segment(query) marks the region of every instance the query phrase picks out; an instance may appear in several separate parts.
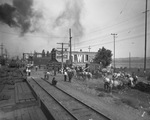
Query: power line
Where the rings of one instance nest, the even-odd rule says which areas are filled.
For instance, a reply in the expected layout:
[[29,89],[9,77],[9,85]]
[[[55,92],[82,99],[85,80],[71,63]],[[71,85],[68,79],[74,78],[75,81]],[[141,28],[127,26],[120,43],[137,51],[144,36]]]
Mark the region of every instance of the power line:
[[[136,28],[143,27],[143,24],[139,24],[141,25],[134,26],[120,31],[117,31],[117,33],[122,34],[120,33],[128,32],[128,33],[132,31],[132,29]],[[95,40],[99,39],[103,37],[104,38],[106,38],[110,36],[110,34],[104,36],[100,36],[96,38],[86,40],[82,41],[81,41],[75,44],[82,44],[80,43],[90,42],[91,40]],[[105,39],[100,39],[103,40]]]
[[[119,40],[116,40],[116,44],[118,42],[130,40],[136,38],[138,38],[143,36],[145,35],[138,35],[136,36],[129,37],[127,38],[123,38]],[[109,41],[111,42],[101,43],[97,44],[99,43],[92,45],[90,45],[90,46],[94,47],[93,46],[103,45],[110,44],[114,43],[111,41]],[[75,49],[86,48],[88,47],[88,45],[86,46],[81,47],[83,46],[79,47],[78,47]],[[148,33],[149,34],[150,36],[150,33]]]
[[101,36],[96,38],[85,40],[77,43],[75,44],[79,44],[93,40],[96,40],[102,38],[106,38],[110,36],[107,35],[105,36]]
[[[138,14],[135,16],[128,19],[125,19],[125,20],[115,24],[105,27],[101,28],[102,27],[98,27],[97,30],[95,30],[90,32],[84,33],[88,35],[89,35],[89,34],[97,32],[102,31],[106,29],[108,29],[123,23],[129,21],[137,19],[137,18],[142,16],[141,12],[140,14]],[[82,37],[80,35],[76,35],[73,37],[77,38],[78,37]],[[140,16],[139,17],[139,15],[140,15]],[[132,19],[133,18],[135,19]]]

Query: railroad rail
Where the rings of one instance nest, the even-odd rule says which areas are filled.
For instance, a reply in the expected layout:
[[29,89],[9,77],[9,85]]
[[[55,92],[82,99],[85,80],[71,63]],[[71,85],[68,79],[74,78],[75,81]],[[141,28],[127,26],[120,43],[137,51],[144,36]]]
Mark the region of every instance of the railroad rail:
[[[42,92],[43,95],[47,97],[48,98],[43,99],[43,101],[44,103],[46,99],[47,100],[51,101],[51,107],[53,106],[57,106],[56,108],[60,111],[63,113],[59,113],[63,116],[60,119],[63,120],[63,118],[69,120],[111,120],[111,119],[104,115],[98,111],[97,111],[91,107],[87,105],[81,101],[74,97],[69,94],[61,89],[52,85],[51,84],[51,83],[43,79],[37,78],[38,79],[33,79],[33,78],[28,81],[30,84],[34,89],[34,90],[38,90],[38,91]],[[50,111],[53,112],[55,111]],[[56,118],[58,119],[60,118]]]

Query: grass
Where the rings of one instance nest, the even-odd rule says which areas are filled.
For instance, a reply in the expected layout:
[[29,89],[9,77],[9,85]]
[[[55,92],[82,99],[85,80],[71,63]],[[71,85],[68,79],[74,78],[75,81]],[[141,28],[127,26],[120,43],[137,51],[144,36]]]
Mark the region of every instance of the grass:
[[121,99],[121,102],[135,109],[138,109],[138,107],[135,102],[125,98]]

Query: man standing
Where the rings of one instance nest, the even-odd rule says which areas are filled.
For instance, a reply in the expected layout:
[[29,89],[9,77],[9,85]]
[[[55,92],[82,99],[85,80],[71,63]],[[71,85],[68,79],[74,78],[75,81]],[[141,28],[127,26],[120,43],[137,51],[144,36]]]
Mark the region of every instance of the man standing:
[[26,71],[28,77],[29,74],[29,69],[27,67]]
[[47,73],[48,72],[44,71],[44,78],[46,81],[47,77]]
[[64,81],[68,80],[67,79],[67,72],[68,71],[64,70]]
[[69,70],[68,73],[69,82],[71,82],[71,80],[73,76],[73,74],[71,70]]
[[38,67],[39,66],[35,66],[36,72],[38,68]]
[[31,69],[28,69],[28,76],[32,75],[31,74]]
[[46,74],[47,74],[47,80],[49,80],[50,74],[50,72],[48,70]]

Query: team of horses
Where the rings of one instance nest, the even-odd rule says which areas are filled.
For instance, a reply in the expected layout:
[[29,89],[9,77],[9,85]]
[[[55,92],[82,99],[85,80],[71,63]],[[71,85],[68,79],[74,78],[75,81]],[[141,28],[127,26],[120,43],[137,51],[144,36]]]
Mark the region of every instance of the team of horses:
[[[134,87],[136,85],[138,78],[139,77],[133,74],[131,76],[129,73],[121,72],[116,73],[112,72],[108,72],[108,71],[103,70],[100,72],[102,79],[103,77],[104,86],[104,90],[109,91],[107,92],[111,92],[113,88],[114,89],[121,89],[127,87]],[[89,79],[87,80],[93,79],[93,76],[91,72],[84,71],[87,69],[77,68],[73,68],[75,69],[69,69],[68,71],[73,73],[73,75],[76,79],[80,80],[84,80]]]
[[80,80],[81,79],[85,80],[88,79],[93,79],[93,76],[91,72],[87,72],[86,70],[87,68],[84,69],[79,67],[78,69],[78,67],[73,69],[72,70],[72,71],[74,75],[75,78]]
[[[111,92],[113,88],[114,89],[120,89],[128,87],[133,87],[137,84],[138,76],[134,75],[135,74],[130,75],[129,73],[121,72],[116,73],[105,70],[107,69],[102,69],[104,70],[99,71],[99,73],[103,80],[104,86],[104,90],[108,92]],[[87,68],[83,68],[79,67],[75,68],[68,68],[70,67],[66,68],[67,74],[69,78],[69,75],[72,75],[71,78],[73,77],[77,79],[78,80],[92,80],[93,78],[93,76],[91,72],[86,71]]]
[[92,78],[92,73],[91,72],[87,72],[83,69],[81,70],[73,68],[69,68],[68,66],[67,70],[66,68],[67,74],[73,73],[71,74],[77,79],[81,80],[92,79],[93,77]]
[[119,72],[119,73],[108,74],[110,73],[107,74],[107,73],[103,75],[102,75],[104,83],[104,89],[109,92],[111,92],[113,88],[115,89],[119,89],[129,87],[135,87],[136,83],[137,85],[138,76],[136,75],[134,75],[134,73],[131,75],[127,73]]

